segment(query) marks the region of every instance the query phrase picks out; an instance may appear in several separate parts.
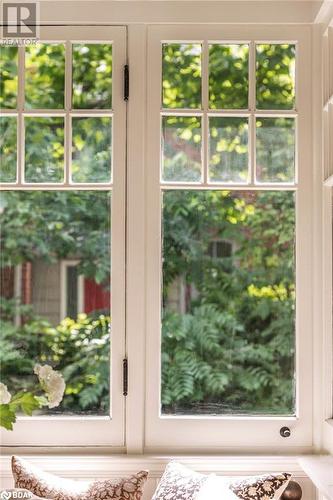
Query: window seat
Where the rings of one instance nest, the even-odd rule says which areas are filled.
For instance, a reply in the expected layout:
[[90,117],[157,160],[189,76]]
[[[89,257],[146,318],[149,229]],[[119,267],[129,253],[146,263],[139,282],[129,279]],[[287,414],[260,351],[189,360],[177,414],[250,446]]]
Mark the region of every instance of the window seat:
[[[291,455],[232,456],[220,455],[193,456],[171,455],[134,455],[112,454],[94,455],[90,454],[70,455],[46,453],[30,454],[15,451],[13,452],[19,455],[47,471],[65,477],[80,480],[85,480],[94,478],[103,479],[115,477],[145,469],[150,471],[148,483],[145,492],[144,500],[149,500],[152,495],[168,461],[174,459],[178,460],[187,466],[202,473],[212,473],[231,476],[254,475],[269,472],[287,471],[293,473],[293,479],[301,486],[303,493],[302,500],[315,500],[316,496],[315,489],[310,479],[299,463],[299,456]],[[13,486],[10,464],[11,454],[5,454],[0,457],[0,482],[1,488],[12,488]],[[297,500],[288,489],[283,500]]]

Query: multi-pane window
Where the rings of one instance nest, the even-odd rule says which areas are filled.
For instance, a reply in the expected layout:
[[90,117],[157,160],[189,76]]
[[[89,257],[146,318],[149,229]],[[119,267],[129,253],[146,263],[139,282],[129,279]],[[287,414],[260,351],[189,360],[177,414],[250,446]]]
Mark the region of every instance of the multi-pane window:
[[[251,43],[227,44],[163,43],[162,48],[163,67],[162,86],[161,171],[163,255],[161,412],[170,415],[237,414],[293,415],[295,411],[294,360],[295,286],[294,236],[295,228],[295,45]],[[235,189],[239,185],[256,187],[256,191]],[[290,190],[277,190],[280,184],[290,184]],[[263,183],[271,185],[269,190],[259,190]],[[231,243],[231,248],[221,244],[227,240]],[[181,189],[174,190],[175,184],[181,184]],[[249,72],[255,63],[255,74]]]
[[[122,305],[118,305],[123,295],[123,253],[124,241],[123,214],[124,207],[125,109],[121,94],[122,70],[125,59],[124,28],[102,29],[49,28],[52,34],[29,46],[11,47],[1,44],[1,182],[1,264],[2,286],[1,293],[2,331],[6,348],[1,364],[1,379],[12,392],[33,389],[35,382],[33,368],[36,363],[51,365],[63,374],[66,384],[65,395],[59,407],[46,411],[46,416],[59,415],[106,416],[119,423],[113,436],[110,432],[106,440],[122,444],[122,403],[118,397],[118,390],[112,392],[112,378],[117,379],[111,359],[123,356],[124,337]],[[118,256],[116,277],[111,276],[111,250]],[[115,134],[118,142],[114,147]],[[111,324],[111,303],[113,320]]]
[[[306,83],[309,73],[305,63],[309,48],[308,33],[302,30],[222,26],[203,27],[198,25],[183,27],[170,26],[150,27],[148,39],[148,122],[147,232],[147,407],[145,435],[149,447],[170,447],[168,439],[173,436],[180,450],[215,449],[219,445],[231,450],[236,441],[257,446],[273,445],[290,446],[310,441],[309,420],[310,356],[305,346],[311,337],[311,269],[307,263],[311,253],[312,224],[309,201],[311,192],[311,138],[307,125],[310,115],[311,94]],[[288,441],[281,437],[280,428],[290,425],[291,435]]]

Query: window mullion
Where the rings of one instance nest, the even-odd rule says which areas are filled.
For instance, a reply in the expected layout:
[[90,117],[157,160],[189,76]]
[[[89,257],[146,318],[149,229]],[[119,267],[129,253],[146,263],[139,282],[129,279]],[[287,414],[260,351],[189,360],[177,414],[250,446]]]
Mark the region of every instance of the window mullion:
[[206,186],[208,179],[209,138],[208,110],[209,102],[209,52],[208,43],[206,39],[202,45],[202,107],[203,111],[202,126],[202,156],[203,178],[203,182]]
[[17,132],[17,180],[18,184],[22,183],[24,179],[24,161],[25,155],[24,148],[25,150],[24,131],[24,119],[23,115],[25,98],[25,92],[24,88],[25,84],[25,50],[24,46],[18,48],[18,84],[17,107],[18,111]]
[[256,122],[254,113],[256,108],[256,63],[255,42],[251,41],[249,51],[249,109],[251,114],[249,118],[249,174],[250,184],[255,184],[256,154]]
[[70,41],[66,41],[65,66],[65,110],[66,114],[65,119],[65,132],[64,145],[65,149],[64,166],[64,184],[67,185],[70,183],[71,169],[71,126],[72,122],[70,114],[71,107],[72,93],[72,45]]

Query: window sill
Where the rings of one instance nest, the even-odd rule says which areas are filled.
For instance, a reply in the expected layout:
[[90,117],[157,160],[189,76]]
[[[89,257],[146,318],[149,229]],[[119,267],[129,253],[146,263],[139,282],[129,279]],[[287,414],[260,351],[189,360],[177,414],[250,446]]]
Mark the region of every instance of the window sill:
[[[162,475],[166,465],[171,459],[177,460],[192,469],[202,473],[208,474],[212,473],[231,476],[254,475],[271,472],[287,471],[292,473],[294,479],[301,485],[303,492],[302,500],[315,500],[315,490],[313,484],[299,464],[299,456],[291,455],[229,456],[225,455],[216,456],[210,455],[203,456],[165,455],[127,455],[121,454],[117,455],[109,453],[102,455],[55,455],[43,453],[32,455],[24,454],[21,450],[21,455],[37,466],[62,477],[80,480],[99,479],[109,479],[133,473],[143,469],[149,470],[149,476],[143,500],[150,500]],[[8,488],[13,486],[10,462],[11,455],[7,454],[0,457],[0,483],[3,488]],[[14,449],[15,454],[20,452]]]
[[321,456],[317,456],[303,457],[299,459],[299,463],[303,469],[313,482],[322,495],[328,500],[333,500],[333,456],[329,455],[325,455]]

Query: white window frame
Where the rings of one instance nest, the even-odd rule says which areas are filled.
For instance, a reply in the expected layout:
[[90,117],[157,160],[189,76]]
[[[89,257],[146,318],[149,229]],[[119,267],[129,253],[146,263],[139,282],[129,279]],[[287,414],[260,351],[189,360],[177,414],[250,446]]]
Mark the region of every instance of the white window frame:
[[[311,292],[312,284],[312,275],[311,271],[313,226],[311,210],[312,191],[311,90],[311,68],[307,61],[311,50],[311,28],[307,26],[293,26],[188,25],[168,26],[148,26],[148,55],[147,116],[149,116],[147,134],[146,207],[146,224],[147,230],[146,251],[146,332],[147,338],[146,361],[146,390],[145,449],[149,451],[226,451],[249,450],[253,451],[297,449],[309,450],[312,444],[312,322],[313,308]],[[216,417],[160,416],[160,383],[161,363],[160,359],[161,329],[161,221],[160,148],[161,80],[161,42],[204,42],[208,40],[223,43],[248,42],[295,43],[297,48],[296,77],[296,112],[297,116],[296,139],[299,169],[297,177],[296,214],[296,365],[297,380],[296,417],[252,417],[222,416]],[[259,185],[255,183],[252,169],[251,183],[246,185],[214,184],[214,188],[235,189],[290,189],[290,186],[271,184]],[[254,58],[250,62],[250,97],[252,88],[252,97],[248,113],[253,116],[255,103],[253,95]],[[291,428],[290,438],[281,438],[279,431],[284,424]],[[203,87],[207,87],[207,68],[203,65]],[[189,188],[188,184],[173,184],[172,188]],[[197,189],[213,188],[204,182]],[[250,141],[250,153],[253,165],[254,151]]]
[[[62,446],[71,447],[82,446],[123,448],[125,444],[125,400],[122,390],[122,363],[125,353],[125,222],[126,104],[123,98],[123,68],[127,61],[126,45],[127,41],[127,29],[123,26],[41,26],[39,41],[44,42],[64,42],[66,49],[65,110],[24,110],[24,47],[19,47],[18,64],[18,76],[19,86],[17,110],[2,110],[3,115],[18,116],[17,183],[2,183],[1,190],[90,190],[103,191],[112,190],[112,222],[111,227],[112,255],[111,259],[112,279],[112,337],[110,386],[111,400],[111,417],[107,416],[103,417],[95,416],[18,417],[13,431],[7,431],[1,428],[0,439],[3,446]],[[71,116],[112,116],[112,179],[110,183],[75,183],[70,181],[71,144],[70,129]],[[23,173],[24,151],[24,116],[64,116],[66,129],[65,138],[65,174],[64,183],[25,183]],[[112,71],[112,110],[71,110],[72,67],[71,56],[71,42],[112,43],[113,66]]]
[[322,345],[323,367],[322,385],[323,389],[321,402],[322,406],[322,417],[324,421],[322,426],[323,440],[326,449],[333,451],[333,363],[332,359],[333,353],[333,336],[332,332],[333,322],[332,304],[333,296],[333,230],[332,226],[333,220],[333,105],[333,19],[323,32],[321,37],[322,63],[320,102],[320,115],[322,138],[322,173],[323,183],[321,193],[321,202],[319,206],[322,211],[322,236],[323,266],[322,270],[323,282],[322,286],[323,298],[321,311],[323,320],[323,341]]

